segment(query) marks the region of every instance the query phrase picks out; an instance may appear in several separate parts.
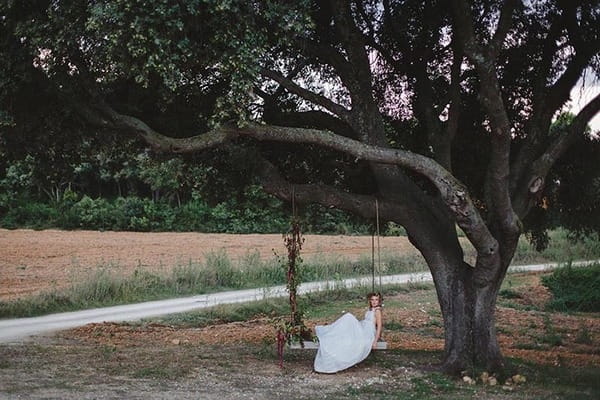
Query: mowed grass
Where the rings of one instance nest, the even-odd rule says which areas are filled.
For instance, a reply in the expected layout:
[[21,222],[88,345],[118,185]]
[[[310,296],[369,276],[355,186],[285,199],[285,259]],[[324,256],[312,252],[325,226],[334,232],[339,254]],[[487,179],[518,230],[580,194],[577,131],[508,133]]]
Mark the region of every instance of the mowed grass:
[[[73,279],[76,283],[65,289],[49,291],[38,295],[0,302],[0,318],[27,317],[51,313],[177,297],[229,290],[265,287],[285,284],[285,259],[275,257],[269,260],[263,260],[258,252],[249,250],[242,258],[232,260],[223,250],[208,254],[203,262],[192,262],[173,266],[167,274],[159,274],[139,269],[130,275],[121,275],[119,265],[100,265],[95,268],[93,273]],[[513,264],[545,262],[566,262],[571,260],[600,258],[600,242],[597,238],[588,238],[575,242],[569,240],[564,230],[557,230],[550,233],[550,246],[543,252],[536,252],[525,238],[521,239]],[[299,279],[304,282],[323,280],[339,281],[346,278],[372,275],[372,254],[366,254],[354,261],[327,254],[319,254],[302,262]],[[383,252],[381,256],[381,274],[387,275],[427,270],[427,266],[421,256],[395,254]],[[467,260],[474,255],[467,249]]]

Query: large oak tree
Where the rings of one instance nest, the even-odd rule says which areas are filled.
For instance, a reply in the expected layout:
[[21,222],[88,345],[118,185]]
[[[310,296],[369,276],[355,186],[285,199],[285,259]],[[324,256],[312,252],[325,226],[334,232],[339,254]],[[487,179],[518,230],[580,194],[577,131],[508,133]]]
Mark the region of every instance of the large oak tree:
[[[445,369],[453,373],[475,363],[491,370],[503,366],[494,320],[497,295],[522,233],[539,229],[532,215],[555,204],[551,195],[559,183],[557,171],[563,171],[568,150],[579,144],[599,148],[585,127],[600,108],[598,95],[558,129],[551,129],[554,120],[570,100],[570,93],[584,73],[597,76],[600,64],[600,6],[598,1],[403,0],[361,1],[330,0],[289,2],[234,0],[125,1],[58,0],[4,3],[2,11],[3,82],[12,81],[1,90],[6,125],[27,124],[27,117],[12,119],[18,108],[13,101],[21,92],[13,79],[24,78],[29,86],[38,84],[50,90],[72,120],[91,129],[137,135],[160,152],[189,153],[226,145],[237,149],[267,191],[283,199],[319,203],[373,219],[377,198],[381,218],[401,224],[432,272],[445,326]],[[459,239],[457,225],[477,252],[474,263],[467,263]],[[598,179],[598,170],[581,168],[591,182]],[[598,166],[598,159],[587,159],[584,166]],[[169,111],[175,118],[160,118]]]

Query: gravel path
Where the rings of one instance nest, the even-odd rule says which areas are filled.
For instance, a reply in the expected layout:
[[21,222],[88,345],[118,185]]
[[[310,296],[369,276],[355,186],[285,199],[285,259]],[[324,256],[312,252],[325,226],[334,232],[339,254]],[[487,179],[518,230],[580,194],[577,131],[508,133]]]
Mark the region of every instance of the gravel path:
[[[287,294],[285,286],[274,286],[266,288],[242,290],[222,292],[211,294],[117,306],[48,315],[39,317],[0,320],[0,343],[6,343],[21,341],[29,336],[82,326],[90,323],[131,321],[140,319],[210,307],[217,305],[247,302],[275,297],[281,297]],[[328,289],[334,287],[370,286],[372,277],[355,278],[338,281],[331,281],[309,282],[301,284],[299,294]],[[382,276],[382,284],[400,284],[412,282],[430,282],[432,278],[430,272],[420,272],[386,276]],[[549,270],[557,267],[559,263],[551,263],[522,266],[512,266],[508,272],[537,272]],[[573,263],[573,265],[582,266],[598,261],[582,261]]]

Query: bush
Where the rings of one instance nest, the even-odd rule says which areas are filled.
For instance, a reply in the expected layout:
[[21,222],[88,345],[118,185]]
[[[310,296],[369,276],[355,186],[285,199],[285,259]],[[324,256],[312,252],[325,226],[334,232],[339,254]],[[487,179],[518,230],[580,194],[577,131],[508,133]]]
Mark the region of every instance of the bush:
[[191,201],[178,208],[174,216],[173,227],[175,230],[182,231],[207,231],[207,224],[211,213],[211,209],[207,203],[199,199],[192,199]]
[[[119,197],[114,199],[92,198],[84,194],[78,201],[76,192],[66,191],[62,201],[47,204],[26,199],[6,207],[0,206],[0,226],[7,228],[52,228],[127,231],[188,231],[222,233],[281,233],[287,230],[292,212],[281,201],[265,193],[258,186],[250,186],[237,196],[232,196],[217,204],[210,204],[197,194],[179,207],[164,201],[156,201],[135,196]],[[370,234],[373,230],[372,224],[338,210],[316,205],[301,208],[298,214],[307,233],[353,234]],[[382,229],[382,234],[388,234],[385,225]],[[401,232],[401,229],[392,229],[393,234]]]
[[[311,204],[300,210],[300,219],[302,220],[303,230],[305,233],[340,234],[368,235],[374,231],[374,221],[366,221],[358,217],[335,208],[329,208],[319,204]],[[385,230],[383,224],[381,228],[382,234]]]
[[3,227],[11,229],[25,227],[27,228],[42,229],[54,226],[59,216],[59,212],[53,206],[43,203],[34,202],[30,203],[26,203],[19,207],[10,208],[4,216],[1,222]]
[[113,228],[115,220],[114,206],[104,199],[103,198],[93,199],[87,196],[83,196],[82,199],[73,206],[73,210],[78,217],[80,227],[86,229],[109,230]]
[[542,278],[542,284],[548,288],[553,294],[553,298],[547,306],[551,309],[561,311],[577,311],[596,312],[600,311],[600,262],[589,266],[573,268],[570,264],[556,270],[551,274]]
[[120,197],[115,200],[115,207],[118,211],[117,216],[118,214],[117,224],[119,230],[128,230],[132,229],[132,225],[136,227],[138,219],[142,219],[145,217],[144,208],[144,203],[143,199],[132,196],[127,197]]

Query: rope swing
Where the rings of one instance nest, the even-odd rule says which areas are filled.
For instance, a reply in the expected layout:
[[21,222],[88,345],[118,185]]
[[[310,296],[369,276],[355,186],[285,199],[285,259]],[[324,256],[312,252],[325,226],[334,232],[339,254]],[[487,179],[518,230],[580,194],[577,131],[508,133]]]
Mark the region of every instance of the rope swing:
[[[377,273],[379,277],[379,289],[378,294],[383,302],[382,287],[381,266],[380,243],[380,233],[379,210],[378,200],[375,199],[376,228],[372,235],[372,292],[375,292],[375,276],[376,272],[375,253],[375,236],[377,236]],[[319,345],[318,343],[310,340],[301,340],[300,343],[287,341],[290,349],[318,349]],[[278,350],[280,353],[280,366],[283,362],[283,350],[284,338],[282,334],[278,341],[279,346]],[[382,336],[376,345],[375,350],[384,350],[388,348],[386,340],[385,342]],[[294,217],[295,215],[295,201],[294,203],[295,193],[292,185],[292,206]]]
[[[379,281],[379,288],[378,292],[383,302],[382,277],[381,265],[380,242],[380,232],[379,211],[379,207],[377,197],[375,203],[376,225],[375,230],[372,236],[372,259],[371,257],[372,265],[372,292],[376,292],[375,288],[376,282],[375,276],[377,269],[377,274]],[[377,240],[377,264],[375,261],[375,236]]]

